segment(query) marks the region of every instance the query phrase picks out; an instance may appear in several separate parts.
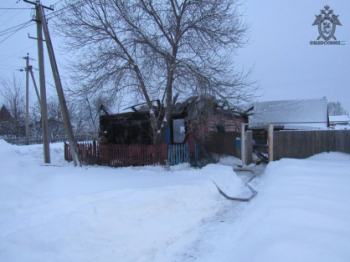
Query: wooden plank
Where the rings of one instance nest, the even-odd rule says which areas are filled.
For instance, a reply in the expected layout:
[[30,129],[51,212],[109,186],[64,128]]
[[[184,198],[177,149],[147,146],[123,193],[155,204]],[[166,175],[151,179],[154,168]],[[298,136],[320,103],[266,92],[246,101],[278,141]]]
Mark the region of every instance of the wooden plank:
[[335,151],[339,152],[350,153],[350,130],[319,130],[317,131],[279,131],[274,133],[275,137],[274,138],[275,147],[274,152],[276,159],[287,158],[285,157],[294,158],[306,158],[318,153],[327,152],[331,152]]

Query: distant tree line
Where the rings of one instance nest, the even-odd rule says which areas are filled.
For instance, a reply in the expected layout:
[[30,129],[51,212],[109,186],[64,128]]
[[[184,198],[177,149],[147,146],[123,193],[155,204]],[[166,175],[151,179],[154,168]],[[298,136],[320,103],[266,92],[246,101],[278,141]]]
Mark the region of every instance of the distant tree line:
[[[13,75],[12,79],[4,79],[0,80],[0,95],[4,104],[0,107],[0,136],[6,136],[25,137],[25,86],[23,81],[18,76]],[[85,96],[74,100],[74,101],[67,99],[67,104],[71,118],[75,135],[81,136],[85,135],[98,138],[99,118],[99,109],[102,103],[106,109],[111,108],[113,104],[106,96],[101,93],[96,93],[93,97]],[[66,135],[64,127],[63,120],[57,96],[48,96],[47,102],[48,112],[48,119],[51,137]],[[30,101],[30,107],[29,118],[30,122],[29,129],[29,133],[31,137],[39,137],[42,135],[41,114],[40,104],[37,100],[32,98]]]
[[328,113],[330,116],[334,116],[343,115],[345,114],[345,111],[342,106],[340,102],[338,101],[336,102],[329,102],[328,105]]

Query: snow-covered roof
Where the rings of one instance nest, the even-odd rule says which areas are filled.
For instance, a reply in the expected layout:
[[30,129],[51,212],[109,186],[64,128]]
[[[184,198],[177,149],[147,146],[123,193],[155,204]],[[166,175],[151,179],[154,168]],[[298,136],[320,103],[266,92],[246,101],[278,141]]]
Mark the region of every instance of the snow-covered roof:
[[[259,123],[263,124],[270,123],[298,123],[298,126],[289,124],[285,126],[285,128],[292,129],[314,129],[327,128],[327,100],[322,98],[322,99],[294,100],[285,100],[262,102],[258,102],[254,104],[253,114],[249,118],[249,123]],[[299,128],[301,126],[304,128]]]
[[339,116],[329,116],[329,121],[332,122],[350,122],[350,118],[346,115],[341,115]]

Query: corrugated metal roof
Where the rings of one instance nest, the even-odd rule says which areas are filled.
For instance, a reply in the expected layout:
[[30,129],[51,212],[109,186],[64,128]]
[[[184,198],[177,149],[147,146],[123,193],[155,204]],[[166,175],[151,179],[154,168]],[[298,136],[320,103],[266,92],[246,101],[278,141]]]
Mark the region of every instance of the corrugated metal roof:
[[[322,98],[323,99],[295,100],[284,100],[264,102],[258,102],[254,104],[253,114],[249,118],[249,123],[298,123],[298,125],[303,124],[314,123],[312,126],[317,128],[318,127],[327,127],[327,122],[328,118],[327,113],[327,100]],[[315,122],[320,122],[316,124]]]
[[350,118],[346,115],[341,115],[339,116],[329,116],[329,121],[332,122],[350,122]]

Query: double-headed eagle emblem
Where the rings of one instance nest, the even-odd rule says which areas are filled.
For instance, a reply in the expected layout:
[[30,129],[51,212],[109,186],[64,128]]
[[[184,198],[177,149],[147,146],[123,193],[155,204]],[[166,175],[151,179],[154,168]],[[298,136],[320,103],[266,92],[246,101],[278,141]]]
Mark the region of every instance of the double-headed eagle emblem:
[[336,29],[336,25],[341,25],[340,21],[338,19],[338,15],[333,14],[333,10],[329,10],[330,6],[326,5],[319,15],[314,15],[317,17],[312,25],[312,26],[317,25],[318,25],[319,36],[317,39],[318,41],[321,37],[326,41],[327,41],[333,37],[335,41],[336,40],[337,40],[335,36],[334,35]]

